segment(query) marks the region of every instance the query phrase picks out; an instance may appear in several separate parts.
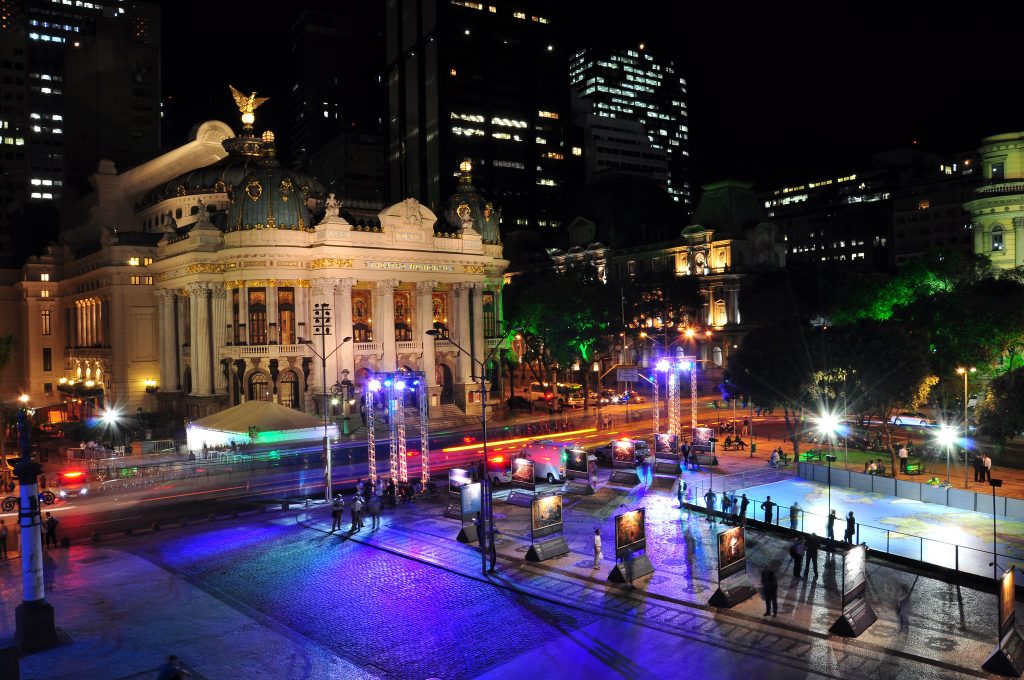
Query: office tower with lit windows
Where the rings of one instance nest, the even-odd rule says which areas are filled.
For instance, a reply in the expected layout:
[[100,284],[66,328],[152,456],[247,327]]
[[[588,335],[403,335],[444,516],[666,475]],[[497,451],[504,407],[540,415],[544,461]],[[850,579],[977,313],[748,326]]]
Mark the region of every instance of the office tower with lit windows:
[[573,106],[577,121],[583,127],[584,161],[588,181],[603,171],[611,170],[648,176],[662,183],[675,202],[690,204],[688,115],[686,104],[686,82],[673,62],[653,55],[645,44],[634,49],[589,47],[577,51],[570,60],[570,82],[574,91]]
[[[160,8],[156,3],[22,0],[0,0],[0,156],[3,162],[0,180],[0,259],[15,262],[53,238],[39,222],[55,222],[53,210],[61,200],[74,200],[101,158],[112,159],[119,168],[128,168],[157,153],[160,145]],[[11,240],[12,231],[18,231],[18,238]]]
[[386,0],[387,173],[391,198],[411,196],[438,210],[443,199],[456,191],[460,161],[471,160],[474,185],[502,210],[502,232],[545,229],[558,226],[570,152],[564,141],[570,99],[564,77],[565,57],[557,37],[558,18],[553,13],[555,2],[494,0],[490,2],[411,0]]

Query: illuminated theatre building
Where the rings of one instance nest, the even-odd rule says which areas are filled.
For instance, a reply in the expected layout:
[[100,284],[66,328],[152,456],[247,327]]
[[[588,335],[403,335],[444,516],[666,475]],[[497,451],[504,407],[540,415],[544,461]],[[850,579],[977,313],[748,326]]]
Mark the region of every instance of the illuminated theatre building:
[[[481,360],[501,341],[501,280],[506,267],[498,229],[499,215],[472,187],[469,163],[462,163],[460,185],[440,218],[413,198],[376,211],[342,204],[310,178],[282,167],[276,160],[273,134],[253,131],[252,97],[247,112],[242,99],[243,131],[236,137],[226,124],[212,120],[198,127],[188,144],[121,174],[105,161],[93,179],[96,190],[75,208],[82,219],[62,236],[64,243],[26,265],[23,283],[31,325],[45,308],[52,333],[50,374],[36,363],[22,377],[35,396],[61,381],[61,391],[102,390],[105,401],[133,413],[138,407],[197,418],[249,400],[272,401],[302,411],[320,413],[325,400],[314,311],[330,305],[330,334],[325,338],[327,391],[346,380],[354,381],[357,395],[372,373],[406,369],[425,373],[432,419],[481,411],[477,363],[448,340],[426,335],[434,328]],[[26,332],[29,342],[38,345],[39,333]],[[491,363],[488,377],[501,375]]]

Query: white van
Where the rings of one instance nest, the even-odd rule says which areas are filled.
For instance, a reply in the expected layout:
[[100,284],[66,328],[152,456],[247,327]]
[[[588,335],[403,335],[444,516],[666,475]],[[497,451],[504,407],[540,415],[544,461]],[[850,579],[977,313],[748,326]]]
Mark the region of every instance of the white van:
[[562,482],[565,478],[565,464],[566,458],[565,449],[577,447],[575,442],[555,442],[549,440],[530,442],[523,448],[518,457],[535,461],[535,476],[539,479],[543,479],[550,483]]

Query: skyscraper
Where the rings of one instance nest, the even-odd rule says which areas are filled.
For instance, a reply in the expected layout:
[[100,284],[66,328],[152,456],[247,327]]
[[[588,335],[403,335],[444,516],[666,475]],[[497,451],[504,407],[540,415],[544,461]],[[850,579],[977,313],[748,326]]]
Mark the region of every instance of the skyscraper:
[[472,160],[474,184],[502,210],[502,231],[556,227],[567,176],[564,127],[570,103],[564,77],[564,57],[558,41],[552,3],[532,1],[507,2],[500,0],[485,3],[466,1],[388,0],[386,9],[388,186],[391,197],[412,196],[435,208],[456,189],[459,162]]
[[[0,259],[17,261],[34,247],[43,245],[54,236],[40,221],[55,221],[53,210],[47,220],[40,220],[39,214],[63,199],[73,198],[102,157],[112,160],[123,169],[152,156],[160,146],[160,17],[158,4],[120,1],[101,4],[82,1],[0,0],[0,154],[4,163],[0,175]],[[32,230],[13,241],[10,232],[21,224],[32,224]]]
[[[616,169],[627,172],[646,173],[659,180],[663,175],[666,188],[675,202],[690,204],[688,115],[686,104],[686,82],[672,61],[655,57],[642,43],[635,49],[589,47],[577,51],[570,60],[570,82],[574,90],[576,111],[584,128],[584,136],[591,158],[584,159],[589,174],[604,169]],[[639,122],[646,134],[646,141],[622,123],[602,123],[600,119]],[[664,153],[666,166],[664,174],[660,170],[659,157]]]

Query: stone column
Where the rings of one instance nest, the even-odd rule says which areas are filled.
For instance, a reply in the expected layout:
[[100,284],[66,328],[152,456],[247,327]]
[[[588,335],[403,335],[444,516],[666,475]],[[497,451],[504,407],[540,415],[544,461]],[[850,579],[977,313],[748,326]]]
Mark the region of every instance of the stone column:
[[87,299],[84,303],[84,315],[85,337],[85,345],[90,348],[93,344],[92,339],[92,299]]
[[82,317],[81,312],[81,305],[79,301],[75,301],[72,307],[72,315],[73,331],[72,346],[77,347],[81,347],[83,334],[82,335],[81,321]]
[[[322,338],[315,333],[315,315],[310,315],[309,338],[313,341],[316,352],[324,356],[333,352],[339,339],[333,304],[334,298],[334,290],[337,283],[337,278],[323,278],[312,280],[313,304],[315,305],[327,303],[330,307],[330,334]],[[326,361],[326,386],[328,390],[337,380],[337,352]],[[313,386],[315,391],[322,394],[324,390],[322,360],[318,358],[316,362],[317,381]]]
[[[267,326],[268,344],[273,343],[280,344],[280,330],[278,326],[279,321],[278,304],[278,291],[276,285],[271,285],[269,281],[266,290]],[[274,330],[270,331],[272,323]]]
[[469,284],[453,284],[452,288],[453,300],[452,309],[454,313],[456,324],[451,334],[455,341],[466,351],[456,351],[456,371],[455,382],[459,384],[472,382],[473,371],[469,354],[471,346],[471,329],[469,315]]
[[243,281],[239,287],[239,342],[244,345],[249,345],[249,334],[248,291]]
[[309,299],[309,287],[297,287],[295,288],[296,342],[299,338],[306,339],[311,339],[312,331],[309,323],[311,306]]
[[[356,282],[353,278],[342,278],[337,281],[334,298],[335,302],[334,306],[335,332],[337,336],[337,341],[341,342],[344,338],[353,336],[353,322],[352,289]],[[354,381],[354,340],[350,340],[336,354],[338,375],[337,380],[341,380],[341,373],[346,370],[349,372],[349,379]]]
[[375,333],[374,338],[376,342],[382,342],[383,352],[380,368],[384,371],[395,371],[397,367],[397,348],[395,332],[394,297],[394,290],[399,282],[395,280],[383,280],[377,282],[374,299],[373,314],[376,329],[379,329],[379,336]]
[[214,385],[216,393],[221,394],[226,393],[228,384],[221,361],[223,349],[228,342],[229,306],[227,296],[228,292],[223,283],[218,282],[211,285],[213,311],[212,315],[213,333],[213,355]]
[[191,329],[191,359],[193,390],[193,394],[203,396],[212,394],[212,379],[210,366],[211,356],[211,339],[209,333],[209,326],[210,320],[207,294],[210,284],[202,283],[189,284],[190,299]]
[[738,301],[739,285],[729,285],[725,288],[727,295],[726,299],[727,307],[727,322],[731,324],[740,324],[740,319]]
[[425,281],[416,283],[416,297],[414,317],[414,339],[423,341],[423,353],[419,368],[426,374],[426,383],[428,387],[436,386],[436,365],[435,338],[425,333],[433,328],[432,320],[433,316],[432,294],[437,281]]
[[158,290],[157,295],[159,303],[160,325],[160,390],[166,392],[176,390],[178,381],[175,376],[176,358],[174,319],[174,312],[175,296],[172,290]]
[[472,297],[472,330],[471,334],[474,358],[475,360],[472,364],[473,374],[476,380],[481,377],[480,372],[486,375],[486,371],[480,368],[478,362],[482,362],[488,353],[484,338],[483,317],[483,296],[484,286],[483,282],[473,284]]

